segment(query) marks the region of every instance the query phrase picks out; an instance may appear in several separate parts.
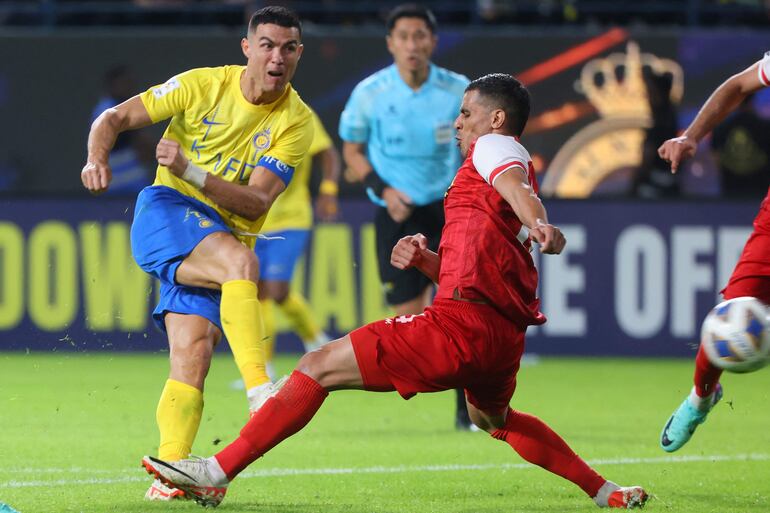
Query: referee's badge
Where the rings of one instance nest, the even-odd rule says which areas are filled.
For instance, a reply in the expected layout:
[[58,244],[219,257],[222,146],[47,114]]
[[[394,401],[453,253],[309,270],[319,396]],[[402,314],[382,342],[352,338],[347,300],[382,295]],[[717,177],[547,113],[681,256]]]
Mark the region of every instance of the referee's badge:
[[271,142],[270,133],[270,128],[265,128],[267,129],[261,131],[254,135],[252,140],[252,144],[257,151],[262,151],[267,150],[270,146]]

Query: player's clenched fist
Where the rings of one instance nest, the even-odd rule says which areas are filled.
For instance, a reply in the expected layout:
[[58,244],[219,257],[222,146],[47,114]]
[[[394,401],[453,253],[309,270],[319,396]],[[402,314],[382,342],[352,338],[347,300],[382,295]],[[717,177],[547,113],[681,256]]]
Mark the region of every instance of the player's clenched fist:
[[391,256],[391,265],[402,270],[412,267],[418,264],[421,259],[421,252],[428,249],[428,240],[423,234],[412,235],[401,238],[393,248]]
[[182,177],[188,165],[188,160],[182,151],[179,143],[170,139],[162,138],[156,148],[156,158],[159,164],[165,166],[176,176]]
[[546,254],[560,254],[566,244],[566,239],[560,229],[553,225],[540,221],[537,226],[531,229],[529,233],[531,239],[540,245],[540,252]]
[[81,172],[81,180],[85,188],[94,194],[99,194],[107,190],[112,177],[110,168],[108,164],[101,164],[90,161],[88,161]]
[[682,136],[667,140],[659,147],[658,152],[660,158],[671,163],[671,172],[676,173],[682,160],[686,158],[691,158],[695,154],[697,147],[697,142],[686,136]]

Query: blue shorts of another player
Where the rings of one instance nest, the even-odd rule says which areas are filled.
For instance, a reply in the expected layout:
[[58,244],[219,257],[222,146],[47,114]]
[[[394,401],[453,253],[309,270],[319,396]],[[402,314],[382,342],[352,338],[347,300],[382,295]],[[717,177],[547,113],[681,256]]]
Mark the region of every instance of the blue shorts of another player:
[[217,211],[207,205],[166,186],[151,186],[144,189],[138,194],[131,231],[131,241],[132,253],[137,263],[144,271],[160,280],[160,300],[153,313],[153,319],[160,330],[165,331],[164,317],[167,312],[198,315],[204,317],[221,329],[220,312],[221,292],[214,290],[180,285],[175,280],[176,271],[180,264],[207,235],[217,232],[231,232]]
[[260,272],[260,280],[290,282],[298,259],[304,253],[309,237],[310,230],[286,230],[262,234],[272,239],[258,238],[255,247],[256,254],[259,260]]

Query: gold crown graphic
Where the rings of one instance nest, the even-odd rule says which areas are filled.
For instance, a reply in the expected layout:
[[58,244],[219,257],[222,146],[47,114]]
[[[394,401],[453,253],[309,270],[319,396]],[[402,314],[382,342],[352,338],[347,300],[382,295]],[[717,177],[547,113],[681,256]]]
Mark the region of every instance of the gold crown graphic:
[[671,73],[673,79],[670,97],[674,103],[678,103],[683,93],[683,72],[681,66],[673,60],[660,58],[650,53],[641,53],[637,43],[629,41],[626,48],[626,53],[613,53],[606,57],[589,61],[582,69],[579,83],[583,92],[603,117],[628,117],[650,119],[651,115],[647,97],[646,87],[642,75],[643,69],[646,65],[657,74]]

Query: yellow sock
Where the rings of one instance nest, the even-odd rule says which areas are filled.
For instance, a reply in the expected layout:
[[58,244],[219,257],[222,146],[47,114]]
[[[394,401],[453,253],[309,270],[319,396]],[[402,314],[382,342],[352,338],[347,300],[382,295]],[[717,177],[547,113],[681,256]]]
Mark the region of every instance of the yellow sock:
[[203,407],[203,396],[201,391],[190,385],[168,378],[161,395],[156,412],[156,419],[160,433],[160,443],[158,453],[160,459],[168,461],[174,461],[187,458],[191,451],[192,444],[199,428]]
[[309,306],[301,295],[294,292],[290,292],[285,301],[280,306],[283,312],[289,320],[293,328],[304,342],[314,341],[322,331],[314,319],[311,310]]
[[276,330],[274,301],[271,299],[260,300],[264,332],[263,343],[266,362],[271,362],[274,356],[275,338]]
[[222,296],[220,308],[220,314],[223,329],[244,382],[247,391],[270,381],[265,368],[265,357],[262,338],[263,332],[261,314],[257,294],[257,287],[254,282],[247,280],[232,280],[222,284]]

